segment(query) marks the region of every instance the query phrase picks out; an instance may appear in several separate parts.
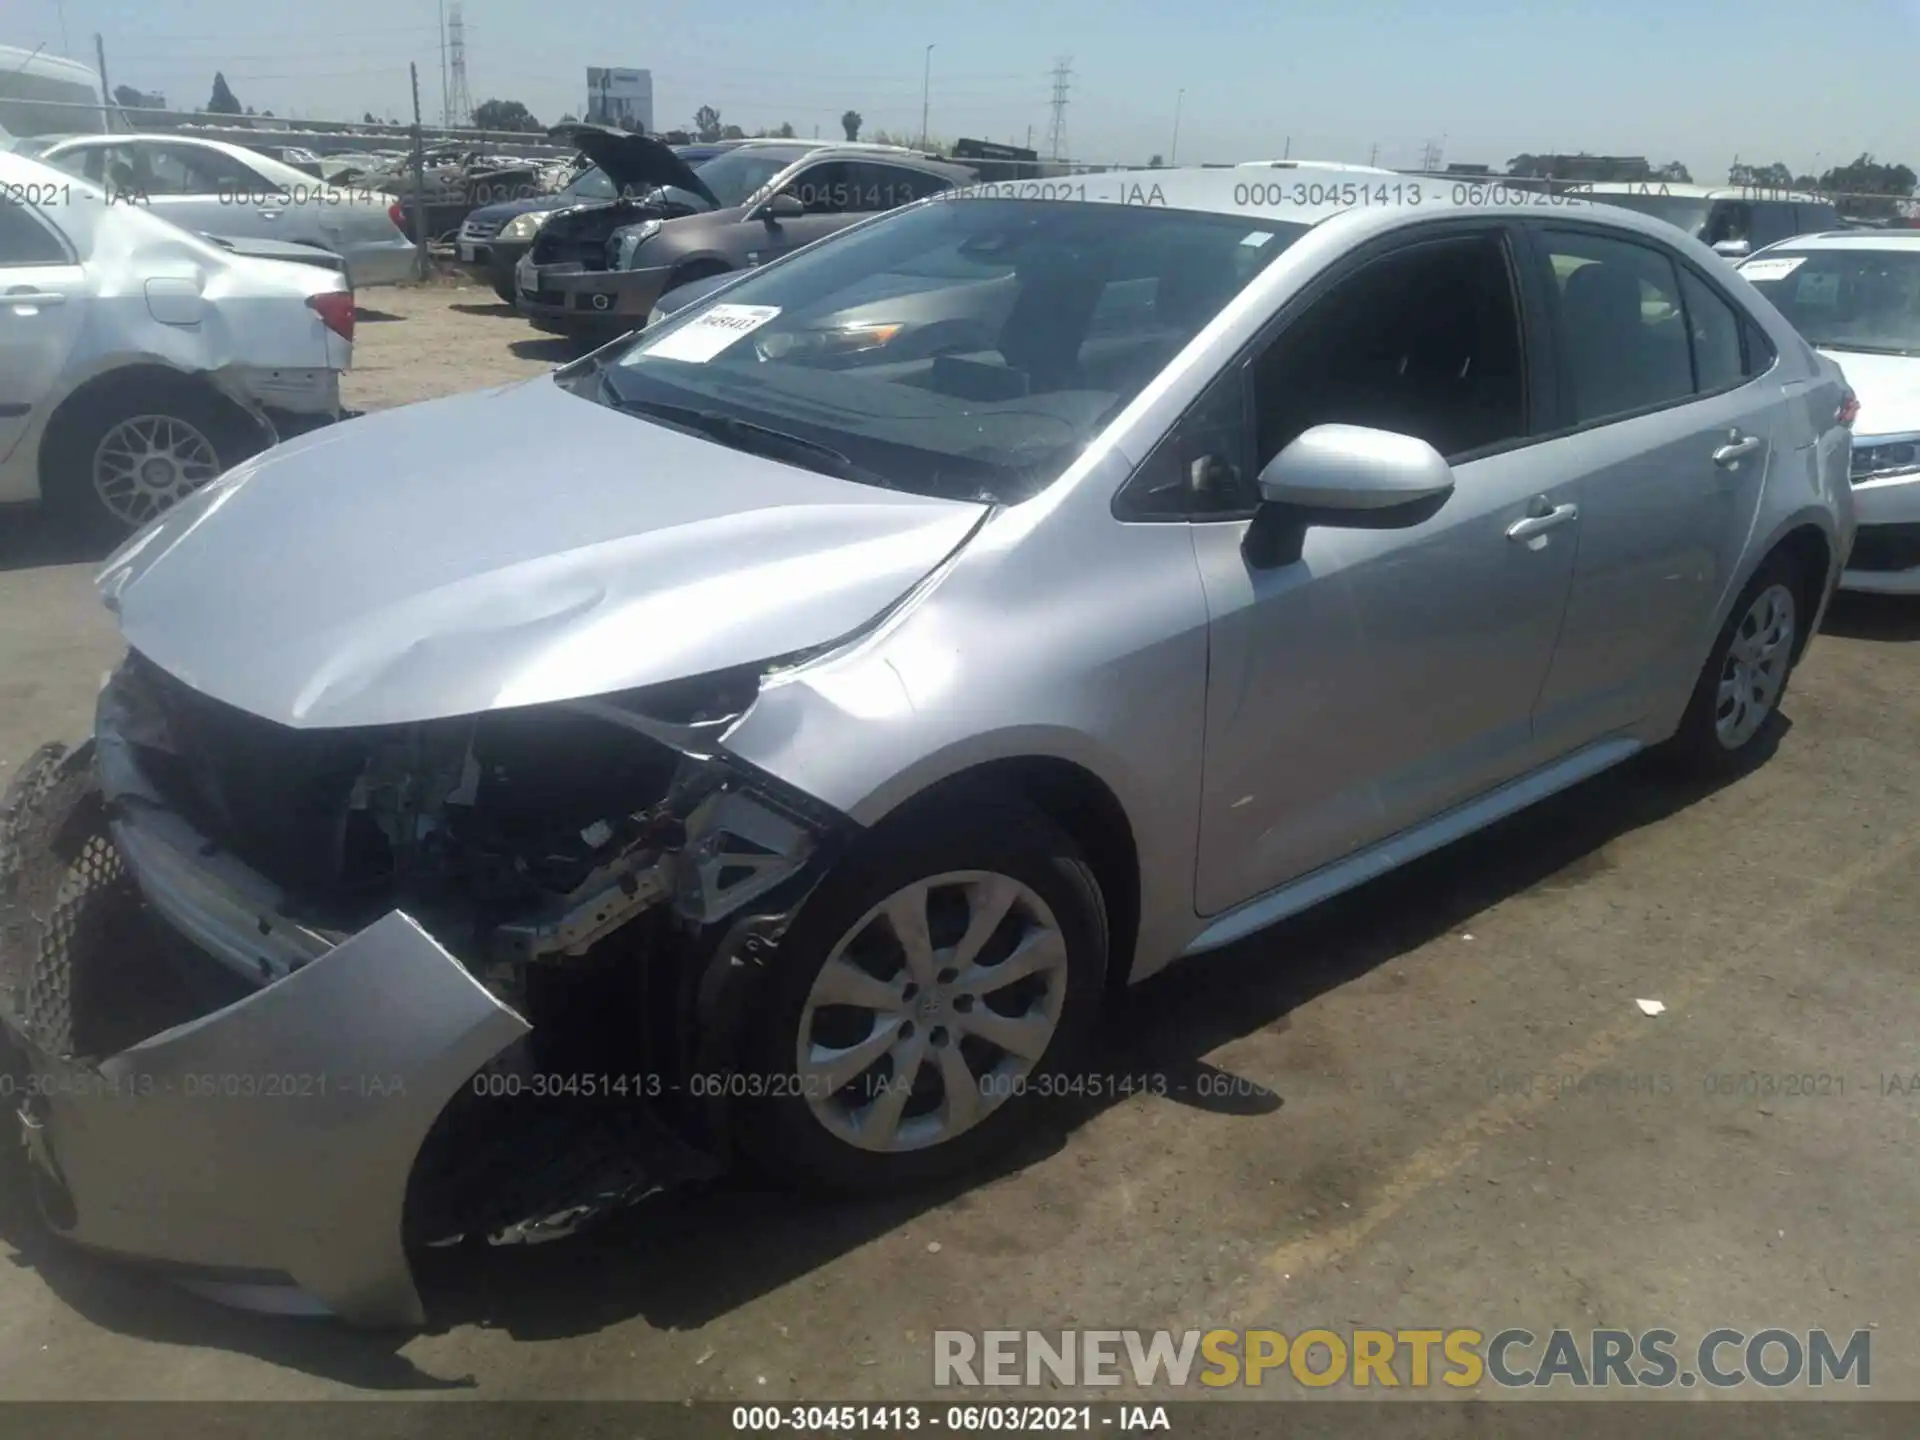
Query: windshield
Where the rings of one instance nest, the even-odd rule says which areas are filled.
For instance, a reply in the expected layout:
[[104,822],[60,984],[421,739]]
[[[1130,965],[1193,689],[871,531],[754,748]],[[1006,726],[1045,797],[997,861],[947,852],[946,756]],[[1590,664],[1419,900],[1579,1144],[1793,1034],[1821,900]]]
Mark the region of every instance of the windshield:
[[1663,220],[1698,238],[1704,233],[1714,202],[1709,198],[1641,193],[1596,193],[1585,197],[1597,203],[1625,208]]
[[748,425],[833,455],[854,478],[921,493],[1016,502],[1044,489],[1245,284],[1306,230],[1298,224],[1111,204],[942,199],[901,210],[736,283],[635,338],[602,366],[598,400],[670,422],[698,414],[706,434],[720,429],[737,439]]
[[617,198],[618,190],[609,176],[597,165],[577,176],[561,189],[558,195],[577,200],[611,200]]
[[1812,345],[1836,350],[1920,356],[1920,250],[1835,249],[1772,250],[1741,267],[1741,274],[1761,291]]
[[692,168],[717,199],[721,208],[729,208],[743,204],[776,175],[807,153],[805,148],[748,147],[725,152]]

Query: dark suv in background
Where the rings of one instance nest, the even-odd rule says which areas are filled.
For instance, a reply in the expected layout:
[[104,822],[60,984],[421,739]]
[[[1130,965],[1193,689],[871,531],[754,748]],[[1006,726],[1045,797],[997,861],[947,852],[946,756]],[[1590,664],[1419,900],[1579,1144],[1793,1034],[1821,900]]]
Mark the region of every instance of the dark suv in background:
[[[642,178],[646,172],[645,158],[634,158],[620,141],[634,138],[616,135],[592,144],[597,160],[583,152],[583,167],[560,191],[513,197],[476,208],[466,216],[456,238],[456,259],[476,278],[488,283],[505,303],[514,303],[514,270],[546,218],[557,211],[649,193],[657,186]],[[675,154],[691,167],[735,147],[740,141],[672,147]],[[584,126],[555,137],[566,143],[579,143]]]
[[648,202],[618,201],[556,213],[546,220],[516,272],[516,306],[542,331],[590,336],[640,328],[659,297],[679,285],[758,265],[861,220],[974,180],[974,172],[901,147],[797,141],[751,141],[691,168],[657,141],[648,176],[664,189]]

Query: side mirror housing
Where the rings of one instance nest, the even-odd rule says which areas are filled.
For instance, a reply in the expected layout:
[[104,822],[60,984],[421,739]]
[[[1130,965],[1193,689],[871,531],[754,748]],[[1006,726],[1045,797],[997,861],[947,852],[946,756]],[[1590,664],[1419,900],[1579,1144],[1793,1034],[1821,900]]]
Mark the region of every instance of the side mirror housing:
[[1315,426],[1292,441],[1262,469],[1257,482],[1262,503],[1311,513],[1318,524],[1365,526],[1389,518],[1381,513],[1399,511],[1407,507],[1436,505],[1452,493],[1455,479],[1445,459],[1426,441],[1391,432],[1340,423]]
[[799,218],[806,213],[804,204],[796,197],[783,191],[771,197],[761,207],[760,218],[772,222],[787,219]]
[[1733,259],[1742,258],[1751,253],[1750,241],[1734,239],[1716,242],[1712,247],[1715,253],[1725,258]]

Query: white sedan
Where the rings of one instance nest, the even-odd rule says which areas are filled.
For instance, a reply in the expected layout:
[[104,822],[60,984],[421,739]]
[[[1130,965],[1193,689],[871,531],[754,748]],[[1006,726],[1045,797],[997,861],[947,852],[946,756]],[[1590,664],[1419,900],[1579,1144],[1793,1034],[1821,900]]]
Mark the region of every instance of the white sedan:
[[1801,236],[1771,246],[1740,265],[1740,273],[1774,304],[1813,346],[1840,364],[1859,401],[1852,445],[1851,479],[1859,529],[1840,584],[1843,589],[1894,594],[1920,594],[1920,232],[1863,230]]
[[326,266],[247,256],[189,233],[141,208],[114,203],[101,189],[20,156],[0,151],[0,504],[42,500],[82,531],[110,540],[137,528],[241,459],[290,436],[340,418],[339,377],[351,361],[355,301],[342,274]]
[[395,283],[412,275],[416,250],[401,228],[403,209],[393,196],[369,186],[331,184],[271,158],[231,144],[179,135],[93,135],[15,140],[12,148],[102,187],[114,203],[147,209],[195,233],[279,240],[310,245],[342,255],[353,288]]

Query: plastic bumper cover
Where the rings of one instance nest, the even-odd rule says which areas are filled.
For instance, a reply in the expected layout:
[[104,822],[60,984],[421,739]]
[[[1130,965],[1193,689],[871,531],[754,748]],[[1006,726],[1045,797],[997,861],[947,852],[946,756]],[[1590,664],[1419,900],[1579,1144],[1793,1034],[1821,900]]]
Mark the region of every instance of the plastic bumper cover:
[[[11,1088],[42,1214],[55,1233],[92,1248],[217,1280],[292,1283],[332,1313],[364,1324],[421,1324],[425,1315],[403,1245],[403,1225],[413,1164],[436,1119],[476,1072],[530,1030],[408,916],[395,912],[240,999],[100,1053],[89,1053],[94,1019],[151,999],[181,941],[141,898],[132,855],[112,840],[93,777],[93,746],[68,754],[46,749],[15,778],[0,812],[0,1018],[17,1052]],[[217,906],[195,912],[217,927]]]

